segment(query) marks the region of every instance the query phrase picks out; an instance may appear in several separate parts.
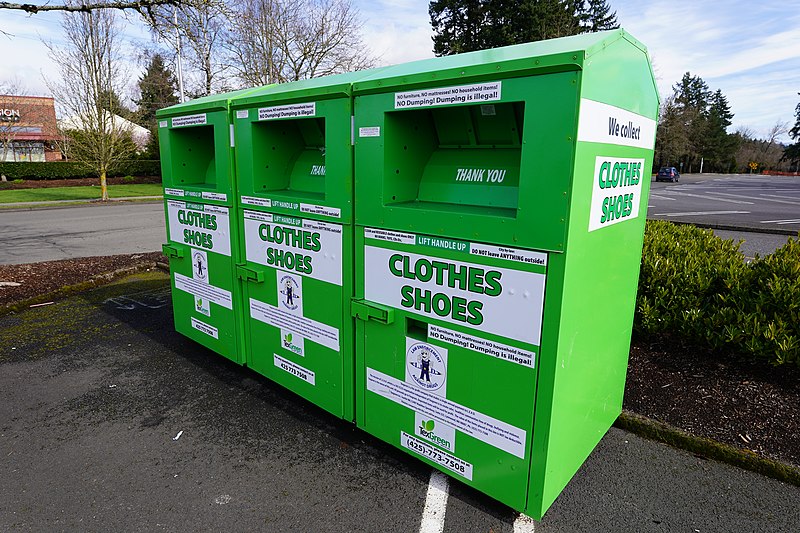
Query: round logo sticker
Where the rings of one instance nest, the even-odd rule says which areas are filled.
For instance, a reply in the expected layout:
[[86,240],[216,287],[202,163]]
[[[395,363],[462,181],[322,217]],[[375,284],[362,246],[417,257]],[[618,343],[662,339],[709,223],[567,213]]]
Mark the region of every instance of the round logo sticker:
[[203,281],[207,280],[208,274],[208,268],[206,262],[207,261],[205,253],[200,251],[195,251],[193,254],[192,263],[194,274],[194,278]]
[[409,375],[417,385],[426,390],[431,391],[436,391],[443,387],[446,382],[446,368],[444,359],[435,346],[424,343],[417,343],[410,346],[407,353],[407,370]]
[[301,295],[299,285],[292,275],[288,275],[280,277],[278,291],[279,289],[281,306],[293,311],[299,307]]

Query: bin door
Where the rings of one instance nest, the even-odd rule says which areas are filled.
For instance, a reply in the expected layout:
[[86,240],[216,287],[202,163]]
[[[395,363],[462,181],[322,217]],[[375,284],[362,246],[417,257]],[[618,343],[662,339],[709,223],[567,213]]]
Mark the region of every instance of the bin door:
[[244,307],[248,365],[256,371],[337,416],[352,419],[353,407],[352,389],[351,321],[349,316],[343,316],[343,225],[249,210],[244,210],[242,223],[246,262],[238,271],[244,285]]
[[238,329],[234,299],[234,264],[231,254],[229,208],[170,200],[166,204],[169,243],[162,248],[169,259],[172,285],[173,312],[176,331],[241,365],[243,359],[237,345]]
[[353,313],[356,317],[357,369],[357,420],[360,427],[439,469],[513,507],[525,508],[528,479],[546,263],[546,254],[421,235],[359,227],[357,244],[358,294],[364,297],[353,302]]

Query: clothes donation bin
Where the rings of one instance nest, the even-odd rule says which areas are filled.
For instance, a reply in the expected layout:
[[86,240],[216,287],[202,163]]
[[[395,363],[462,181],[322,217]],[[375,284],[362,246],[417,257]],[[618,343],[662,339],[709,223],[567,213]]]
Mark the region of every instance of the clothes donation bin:
[[238,219],[242,229],[239,241],[244,261],[237,271],[242,286],[244,327],[247,365],[251,368],[337,416],[354,420],[352,318],[349,311],[353,288],[353,233],[352,82],[365,76],[365,71],[283,84],[264,89],[232,102],[238,182]]
[[646,49],[623,30],[616,30],[395,65],[355,83],[355,224],[356,416],[358,426],[442,471],[537,519],[543,515],[620,413],[631,335],[659,100]]
[[173,311],[176,331],[240,364],[245,360],[241,341],[242,327],[239,323],[239,298],[235,275],[235,265],[238,258],[238,243],[233,212],[235,186],[234,182],[230,122],[228,108],[230,98],[250,92],[247,90],[201,98],[161,110],[157,113],[168,242],[163,247],[164,254],[169,258],[172,286]]

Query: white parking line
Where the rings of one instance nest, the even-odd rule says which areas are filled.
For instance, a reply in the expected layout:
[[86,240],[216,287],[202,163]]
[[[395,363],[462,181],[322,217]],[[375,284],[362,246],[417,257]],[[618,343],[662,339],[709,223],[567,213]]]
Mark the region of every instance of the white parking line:
[[780,225],[793,224],[800,224],[800,219],[786,219],[784,220],[778,220],[760,221],[760,223],[764,224],[768,224],[772,223]]
[[650,197],[651,199],[666,200],[671,201],[675,201],[676,199],[663,196],[656,194],[652,194],[651,192]]
[[669,217],[676,216],[691,216],[710,215],[733,214],[749,214],[749,211],[698,211],[696,212],[686,212],[670,213],[656,214],[653,216],[665,216]]
[[800,197],[794,196],[781,195],[769,194],[764,194],[761,196],[764,196],[774,198],[779,198],[800,201]]
[[443,532],[448,497],[449,495],[449,481],[447,476],[436,470],[432,470],[430,479],[424,508],[419,531],[421,533],[439,533]]
[[535,520],[523,514],[519,514],[514,522],[513,527],[513,533],[535,533]]
[[773,199],[762,196],[756,197],[740,195],[736,194],[724,193],[719,192],[718,194],[727,196],[731,196],[736,198],[740,198],[756,200],[778,203],[794,205],[800,205],[800,201],[795,202],[784,200]]
[[[724,202],[729,203],[744,204],[753,205],[753,202],[726,199],[709,196],[687,193],[680,192],[676,192],[675,194],[683,196],[693,197]],[[725,194],[723,193],[715,193],[718,194]]]

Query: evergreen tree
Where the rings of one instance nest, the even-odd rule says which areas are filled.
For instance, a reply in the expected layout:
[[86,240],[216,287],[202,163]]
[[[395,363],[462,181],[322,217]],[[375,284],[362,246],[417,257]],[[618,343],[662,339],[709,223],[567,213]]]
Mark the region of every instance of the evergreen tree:
[[733,114],[730,109],[727,99],[719,89],[711,95],[708,111],[705,144],[702,154],[709,165],[710,170],[729,171],[735,164],[734,154],[740,141],[738,137],[727,133],[727,129],[732,123]]
[[99,107],[128,120],[133,120],[133,114],[132,110],[122,103],[121,99],[118,93],[112,89],[110,90],[101,90],[99,96]]
[[166,67],[162,56],[157,53],[151,57],[145,72],[138,80],[138,85],[140,96],[135,102],[138,107],[138,120],[142,126],[152,129],[156,128],[156,111],[178,103],[176,78]]
[[615,29],[620,27],[616,17],[616,12],[612,11],[606,0],[588,0],[583,2],[581,23],[587,32],[594,32]]
[[[434,53],[439,56],[573,35],[590,31],[589,25],[583,23],[586,17],[584,2],[576,0],[433,0],[429,5],[429,13],[434,34]],[[598,12],[604,24],[609,15]]]
[[789,131],[789,135],[795,143],[786,147],[784,153],[784,158],[790,162],[794,171],[800,170],[800,103],[798,103],[795,109],[795,113],[796,121],[793,127]]

